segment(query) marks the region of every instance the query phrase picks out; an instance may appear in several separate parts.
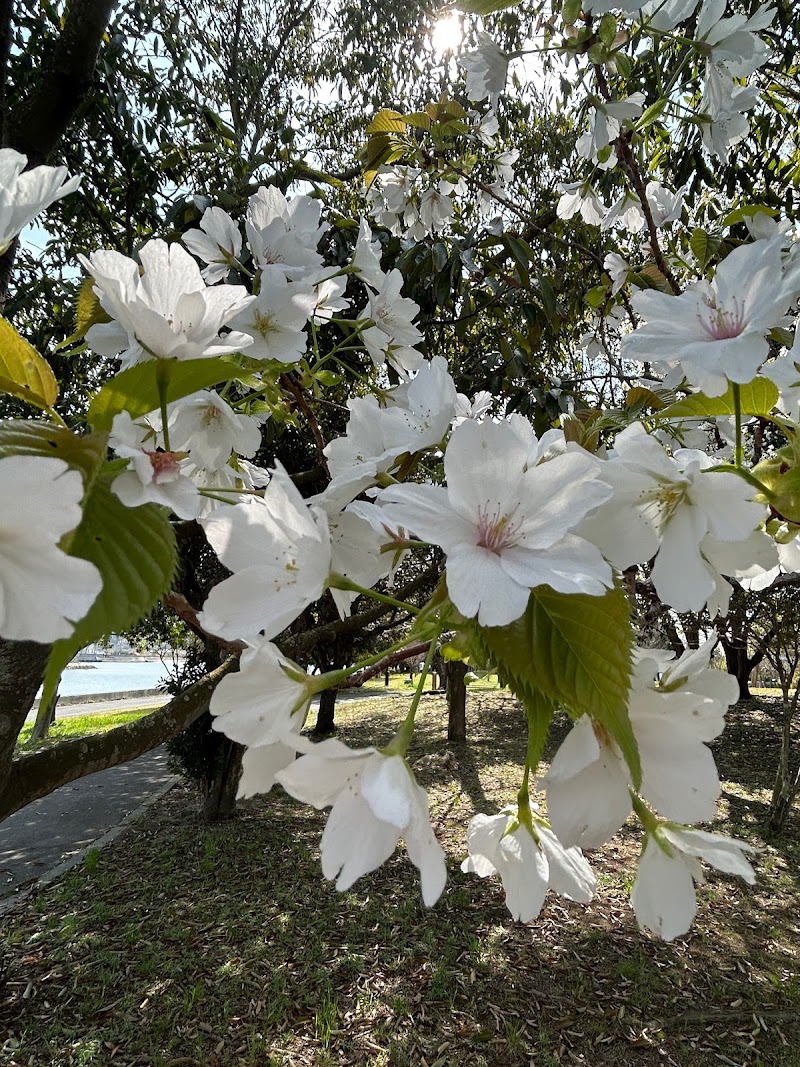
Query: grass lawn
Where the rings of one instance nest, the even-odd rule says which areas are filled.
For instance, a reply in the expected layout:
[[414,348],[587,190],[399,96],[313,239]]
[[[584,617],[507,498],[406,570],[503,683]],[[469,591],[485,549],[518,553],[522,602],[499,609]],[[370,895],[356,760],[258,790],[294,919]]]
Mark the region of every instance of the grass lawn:
[[123,712],[102,712],[66,717],[56,720],[51,727],[47,738],[40,742],[29,743],[29,739],[33,726],[32,722],[24,725],[17,741],[17,747],[22,751],[29,752],[65,739],[103,732],[135,720],[152,711],[153,707],[131,708]]
[[[22,1067],[340,1067],[545,1067],[580,1064],[590,1067],[718,1066],[800,1067],[800,835],[797,815],[783,840],[767,844],[761,836],[776,752],[777,732],[770,703],[732,709],[725,739],[714,746],[724,784],[718,830],[735,833],[762,847],[754,889],[711,872],[699,893],[698,921],[690,935],[667,946],[639,933],[626,898],[638,842],[630,828],[590,857],[601,881],[598,899],[584,908],[551,895],[538,921],[516,925],[505,911],[500,883],[461,874],[466,822],[475,810],[493,812],[514,797],[525,739],[521,714],[506,692],[469,693],[469,748],[448,750],[444,742],[444,705],[441,696],[424,697],[412,761],[431,798],[432,820],[448,855],[450,885],[434,910],[422,907],[415,870],[402,852],[342,896],[320,874],[317,849],[325,815],[298,805],[280,792],[242,804],[238,819],[209,828],[196,821],[196,799],[188,789],[176,788],[128,833],[0,920],[5,976],[0,992],[0,1063]],[[340,706],[340,737],[353,745],[387,741],[406,704],[398,697]]]

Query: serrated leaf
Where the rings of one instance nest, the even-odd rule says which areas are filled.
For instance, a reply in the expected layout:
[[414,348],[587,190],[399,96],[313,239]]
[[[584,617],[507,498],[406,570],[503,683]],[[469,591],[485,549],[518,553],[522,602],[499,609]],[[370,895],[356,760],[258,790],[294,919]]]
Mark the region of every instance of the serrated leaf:
[[431,118],[429,114],[423,111],[411,113],[405,116],[405,120],[408,125],[424,130],[429,130],[431,126]]
[[[118,374],[103,386],[91,400],[88,415],[89,424],[96,430],[107,431],[111,429],[114,416],[125,410],[135,419],[159,408],[160,401],[157,377],[159,360],[151,359],[142,362]],[[235,362],[225,357],[171,361],[170,376],[167,388],[167,402],[171,403],[195,392],[239,377],[239,368]]]
[[106,472],[96,479],[86,500],[83,517],[71,540],[70,554],[90,561],[98,567],[103,580],[103,587],[88,614],[78,622],[72,635],[55,643],[49,656],[44,678],[42,702],[47,703],[56,690],[63,670],[80,649],[103,636],[128,629],[154,607],[171,586],[177,561],[175,537],[165,508],[151,503],[134,508],[125,507],[111,491],[112,475]]
[[[735,411],[733,384],[729,384],[727,392],[720,397],[709,397],[702,393],[695,393],[672,404],[658,413],[658,418],[669,419],[692,418],[710,418],[733,415]],[[779,395],[778,387],[771,380],[758,376],[751,382],[739,386],[740,402],[742,414],[759,416],[768,416],[777,402]]]
[[622,588],[614,588],[601,597],[557,593],[547,585],[532,590],[526,614],[509,626],[479,629],[482,642],[516,693],[537,692],[577,715],[587,713],[604,726],[620,748],[630,768],[636,786],[641,777],[638,749],[627,711],[633,639],[628,598]]
[[94,325],[111,321],[111,317],[103,309],[95,292],[93,278],[86,278],[82,283],[79,291],[75,309],[76,327],[76,334],[81,337]]
[[398,133],[402,134],[406,132],[406,122],[404,118],[400,113],[390,109],[382,109],[377,113],[368,126],[366,131],[368,135],[372,135],[382,133]]
[[639,386],[635,386],[628,390],[625,396],[624,405],[626,409],[638,409],[651,408],[658,410],[664,407],[664,398],[653,390],[649,388]]
[[106,454],[106,439],[101,435],[77,435],[67,428],[33,421],[5,420],[0,422],[0,457],[12,455],[33,455],[59,458],[82,473],[85,486],[92,481]]
[[58,385],[52,370],[47,362],[16,330],[5,318],[0,317],[0,391],[10,394],[40,408],[52,408],[58,396]]

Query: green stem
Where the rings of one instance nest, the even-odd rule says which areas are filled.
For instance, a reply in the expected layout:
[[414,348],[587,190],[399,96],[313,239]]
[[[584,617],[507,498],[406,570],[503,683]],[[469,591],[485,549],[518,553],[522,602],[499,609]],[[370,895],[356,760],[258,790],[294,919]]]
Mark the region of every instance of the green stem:
[[171,361],[162,359],[158,359],[156,369],[156,378],[158,390],[160,409],[162,421],[162,430],[164,447],[167,452],[171,451],[167,417],[167,393],[169,381],[171,374]]
[[637,793],[632,789],[629,790],[631,798],[633,810],[646,832],[654,834],[660,822]]
[[744,449],[742,435],[742,419],[741,392],[739,383],[732,382],[732,391],[734,406],[735,430],[735,443],[734,464],[736,468],[740,470],[743,466]]
[[770,489],[751,472],[742,466],[740,467],[733,464],[721,464],[716,467],[706,469],[703,473],[713,474],[714,473],[733,473],[737,475],[759,491],[769,501],[774,501],[776,498],[776,493]]
[[529,779],[532,771],[534,776],[539,765],[554,711],[554,705],[538,697],[534,699],[529,697],[526,701],[526,710],[528,726],[528,735],[525,766],[523,776],[523,780],[517,798],[519,807],[521,812],[530,810],[529,791]]
[[327,584],[329,588],[341,589],[347,591],[352,591],[398,608],[413,615],[417,615],[420,609],[412,605],[370,588],[364,587],[344,576],[333,572],[328,577]]
[[438,633],[436,638],[432,639],[415,692],[408,712],[389,745],[382,750],[385,755],[390,756],[397,755],[404,756],[412,738],[416,713],[420,702],[424,686],[438,643]]
[[53,407],[45,409],[47,413],[53,421],[57,423],[61,428],[69,429],[68,425]]

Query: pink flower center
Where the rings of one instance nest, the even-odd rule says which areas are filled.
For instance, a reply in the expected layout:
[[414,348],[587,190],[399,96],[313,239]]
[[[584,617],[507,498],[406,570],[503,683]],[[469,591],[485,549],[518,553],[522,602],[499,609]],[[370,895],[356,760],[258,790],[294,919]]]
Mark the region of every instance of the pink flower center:
[[506,549],[516,544],[520,523],[512,523],[513,512],[509,515],[498,516],[497,509],[490,511],[488,505],[478,511],[478,536],[477,545],[499,555]]
[[150,460],[153,471],[153,481],[158,484],[175,480],[180,474],[180,460],[183,455],[173,452],[144,450]]
[[745,325],[745,316],[744,303],[740,304],[738,298],[733,298],[734,311],[727,311],[709,303],[710,316],[708,320],[699,315],[700,322],[703,329],[712,340],[722,340],[737,337],[742,333]]

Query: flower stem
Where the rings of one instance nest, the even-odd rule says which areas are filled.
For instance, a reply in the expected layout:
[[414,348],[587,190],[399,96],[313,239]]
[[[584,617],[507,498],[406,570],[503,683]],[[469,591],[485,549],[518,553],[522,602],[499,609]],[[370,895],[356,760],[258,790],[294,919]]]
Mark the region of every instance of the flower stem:
[[424,663],[409,710],[391,742],[383,751],[385,755],[404,755],[407,750],[413,735],[415,717],[421,698],[425,682],[431,666],[432,660],[438,646],[438,635],[432,640]]
[[742,420],[741,393],[739,383],[732,382],[732,391],[734,406],[735,430],[735,443],[734,464],[737,469],[741,470],[743,463],[744,449],[742,435]]
[[375,590],[359,585],[343,575],[333,572],[328,577],[327,584],[329,588],[355,592],[360,595],[364,595],[414,615],[420,613],[418,608],[406,602],[398,600],[386,594],[379,593]]
[[162,359],[158,359],[156,369],[156,378],[162,423],[162,432],[165,450],[168,452],[171,450],[167,417],[167,392],[171,371],[170,361]]
[[761,481],[750,471],[743,466],[737,466],[733,464],[721,464],[716,467],[708,469],[702,473],[734,473],[740,477],[756,489],[769,501],[774,501],[777,494]]
[[528,726],[528,736],[525,765],[522,782],[517,798],[520,810],[529,810],[529,778],[532,771],[534,776],[539,765],[546,740],[548,735],[554,709],[554,705],[537,696],[533,699],[529,697],[526,701],[526,710]]

